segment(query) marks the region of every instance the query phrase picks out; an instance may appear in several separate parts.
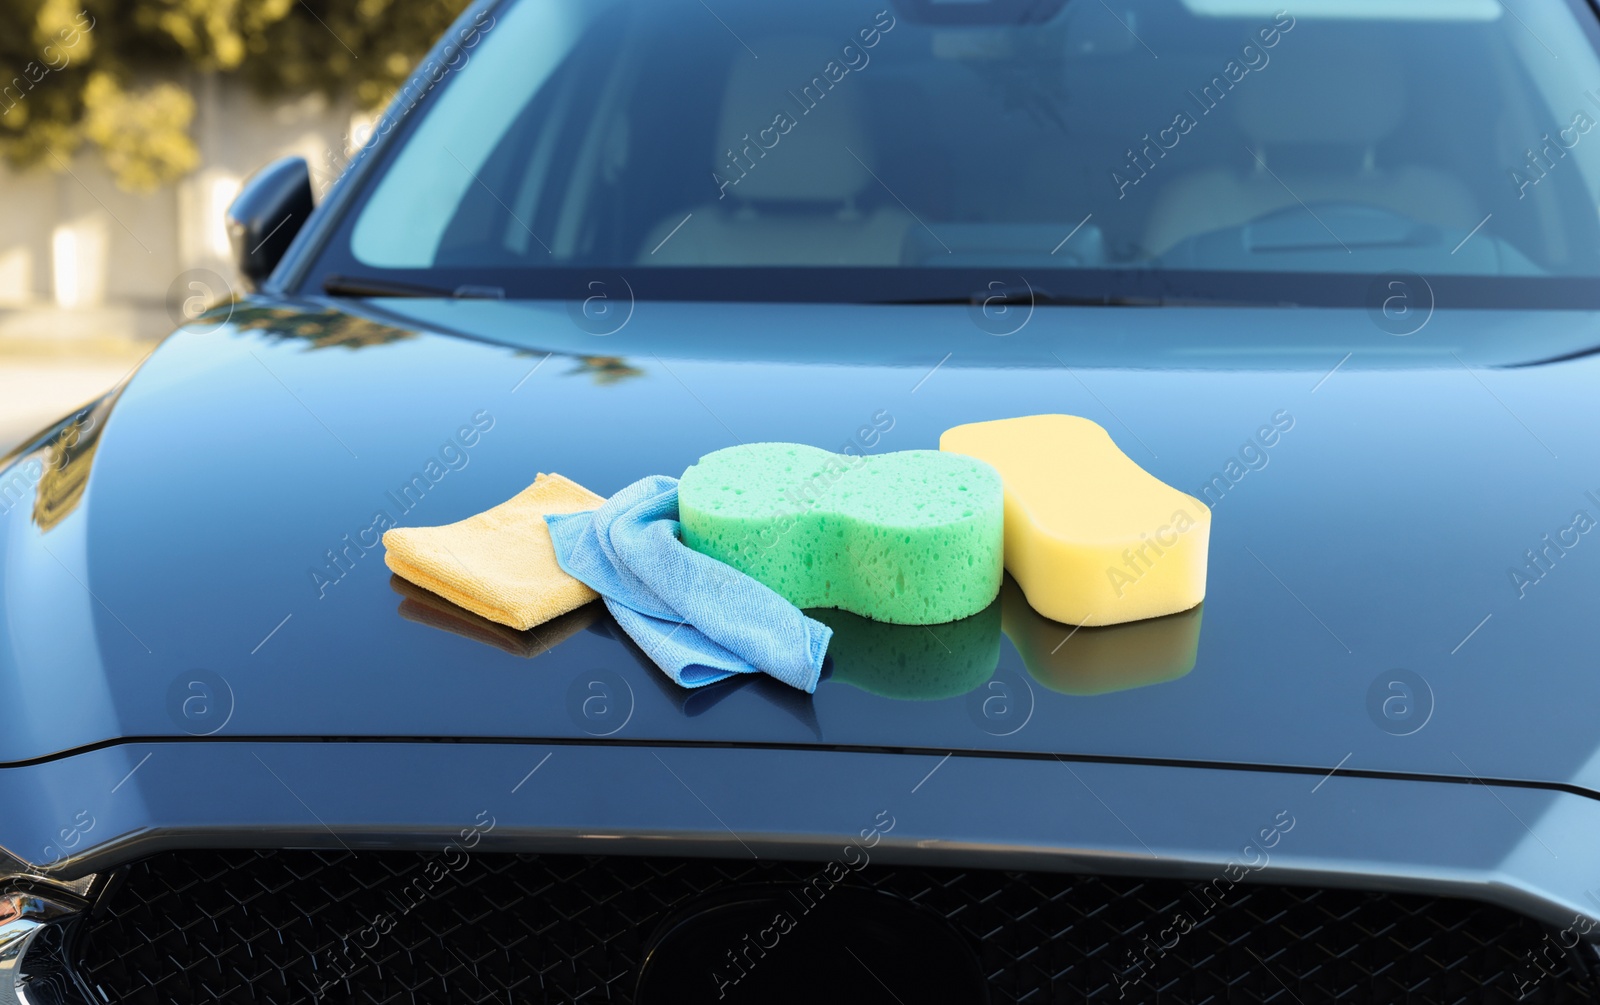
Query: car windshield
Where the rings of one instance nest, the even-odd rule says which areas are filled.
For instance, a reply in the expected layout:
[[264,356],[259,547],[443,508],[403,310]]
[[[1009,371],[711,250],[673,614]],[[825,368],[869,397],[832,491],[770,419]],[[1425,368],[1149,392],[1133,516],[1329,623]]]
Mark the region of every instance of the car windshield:
[[1591,12],[1574,0],[1306,0],[1288,9],[1253,0],[817,0],[801,5],[741,0],[515,0],[480,14],[414,110],[397,108],[307,282],[351,275],[449,290],[481,284],[524,296],[552,295],[552,280],[614,269],[665,295],[713,299],[912,300],[967,297],[984,276],[1019,276],[1033,289],[1112,297],[1144,291],[1226,291],[1242,300],[1284,301],[1283,291],[1399,272],[1461,278],[1539,307],[1539,285],[1600,275],[1600,77]]

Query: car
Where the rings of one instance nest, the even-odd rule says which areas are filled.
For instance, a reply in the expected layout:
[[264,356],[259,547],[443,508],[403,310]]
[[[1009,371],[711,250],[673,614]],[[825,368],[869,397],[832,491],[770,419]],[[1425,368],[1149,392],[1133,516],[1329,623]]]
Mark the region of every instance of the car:
[[[320,201],[299,158],[264,167],[229,211],[242,289],[180,325],[127,380],[0,461],[0,1003],[313,1002],[1443,1002],[1592,1000],[1600,990],[1600,618],[1600,437],[1600,21],[1581,0],[889,0],[778,5],[747,0],[478,0],[422,61],[348,169]],[[487,621],[389,573],[382,533],[464,520],[555,471],[603,495],[736,443],[795,442],[862,456],[934,447],[960,423],[1057,412],[1093,419],[1137,465],[1211,509],[1207,599],[1186,613],[1098,628],[1049,622],[1010,579],[983,613],[948,625],[900,626],[814,610],[834,631],[822,682],[809,694],[757,673],[690,690],[668,680],[597,603],[525,632]],[[1130,590],[1155,560],[1142,553],[1107,575]]]

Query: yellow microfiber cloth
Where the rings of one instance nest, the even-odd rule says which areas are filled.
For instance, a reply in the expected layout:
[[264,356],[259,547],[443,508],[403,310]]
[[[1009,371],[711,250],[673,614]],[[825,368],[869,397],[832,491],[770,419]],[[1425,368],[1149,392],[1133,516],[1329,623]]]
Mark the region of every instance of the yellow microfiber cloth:
[[443,527],[392,528],[383,535],[386,565],[396,574],[483,618],[522,631],[540,625],[598,598],[597,593],[559,568],[544,516],[598,509],[606,500],[561,475],[540,473],[533,484],[511,499],[487,511]]

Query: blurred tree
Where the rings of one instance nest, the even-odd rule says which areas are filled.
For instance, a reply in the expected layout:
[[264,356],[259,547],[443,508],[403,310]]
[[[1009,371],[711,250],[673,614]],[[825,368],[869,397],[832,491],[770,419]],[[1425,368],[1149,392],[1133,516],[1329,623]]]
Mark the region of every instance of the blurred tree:
[[320,92],[332,100],[349,95],[364,109],[381,107],[468,0],[263,0],[0,0],[0,151],[12,164],[62,166],[86,142],[101,150],[121,187],[144,192],[194,169],[199,156],[187,132],[195,109],[188,87],[197,72],[234,74],[265,98]]
[[258,331],[275,340],[295,338],[306,340],[312,350],[337,347],[353,350],[416,337],[417,331],[385,325],[359,315],[329,308],[316,313],[282,308],[254,307],[230,309],[231,305],[222,305],[201,318],[231,318],[239,331]]

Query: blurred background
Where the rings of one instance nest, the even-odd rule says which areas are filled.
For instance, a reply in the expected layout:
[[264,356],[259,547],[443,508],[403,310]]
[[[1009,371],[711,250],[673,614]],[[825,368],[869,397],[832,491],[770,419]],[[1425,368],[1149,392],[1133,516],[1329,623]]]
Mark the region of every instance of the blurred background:
[[278,156],[295,153],[307,159],[319,197],[360,147],[385,104],[435,40],[466,5],[466,0],[99,0],[0,0],[0,456],[42,426],[113,386],[183,317],[171,305],[197,295],[219,300],[230,291],[191,289],[188,270],[208,269],[230,285],[236,280],[222,218],[245,176]]

